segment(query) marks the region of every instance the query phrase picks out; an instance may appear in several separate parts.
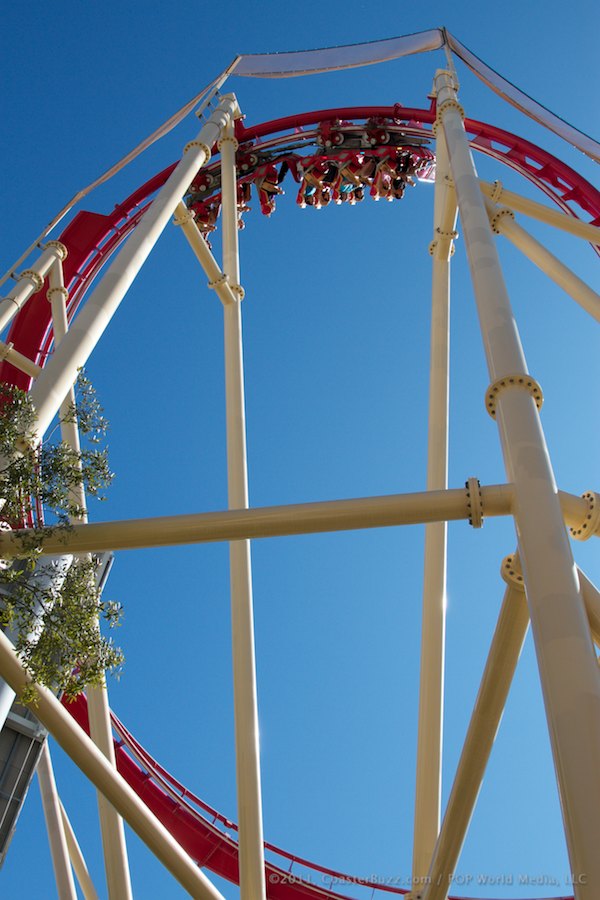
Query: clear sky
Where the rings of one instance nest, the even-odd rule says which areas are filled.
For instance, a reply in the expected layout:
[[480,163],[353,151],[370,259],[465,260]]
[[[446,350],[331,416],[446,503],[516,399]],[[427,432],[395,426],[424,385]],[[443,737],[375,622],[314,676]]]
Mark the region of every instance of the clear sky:
[[[237,53],[297,49],[378,39],[444,25],[490,65],[574,125],[598,138],[600,127],[594,82],[599,16],[596,4],[551,2],[427,4],[349,2],[337,8],[309,1],[298,5],[175,2],[42,4],[34,1],[3,8],[3,272],[65,202],[141,140],[220,72]],[[251,505],[353,497],[424,489],[427,391],[432,187],[421,183],[400,202],[298,210],[291,180],[273,218],[262,217],[255,198],[241,240]],[[253,557],[265,839],[325,865],[367,876],[409,878],[411,860],[423,542],[422,527],[256,542]],[[169,227],[87,366],[111,424],[111,463],[117,475],[106,503],[91,510],[93,520],[226,508],[221,310],[180,233]],[[235,820],[235,801],[227,546],[119,553],[106,591],[126,607],[118,638],[128,659],[121,681],[109,685],[112,707],[156,759],[205,800]],[[455,893],[505,898],[567,895],[568,865],[533,648],[528,637],[458,871],[465,876],[514,877],[514,886],[462,888]],[[560,488],[577,493],[600,485],[595,387],[600,374],[594,322],[506,244],[502,257],[530,369],[545,391],[543,420]],[[516,545],[509,521],[489,520],[479,532],[460,522],[450,527],[445,730],[444,798],[448,793],[503,594],[499,563]],[[450,487],[459,487],[472,475],[487,485],[505,480],[495,426],[483,407],[488,382],[461,237],[453,263]],[[434,72],[445,60],[440,51],[367,69],[277,82],[230,80],[249,124],[304,110],[363,103],[426,106]],[[1,897],[53,897],[53,879],[38,790],[34,782],[0,881]],[[470,117],[494,123],[536,141],[597,183],[598,167],[501,102],[460,65],[461,99]],[[57,747],[52,749],[59,789],[100,892],[104,895],[94,792]],[[84,208],[104,213],[177,156],[198,129],[194,117],[85,202]],[[128,832],[135,897],[174,900],[184,892]],[[552,236],[554,249],[594,286],[598,260],[588,245]],[[524,182],[488,160],[476,160],[482,174],[529,194]],[[600,584],[597,546],[577,545],[576,560]],[[555,887],[518,886],[519,875],[556,879]]]

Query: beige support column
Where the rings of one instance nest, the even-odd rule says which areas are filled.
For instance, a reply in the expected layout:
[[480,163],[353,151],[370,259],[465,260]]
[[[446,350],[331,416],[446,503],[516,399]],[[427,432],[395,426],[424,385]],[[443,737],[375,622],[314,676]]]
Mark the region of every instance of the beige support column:
[[450,874],[454,873],[482,783],[487,764],[500,723],[509,691],[528,628],[529,616],[522,583],[511,569],[509,556],[503,565],[503,574],[508,584],[465,740],[430,868],[424,881],[416,884],[413,893],[414,900],[446,900],[451,882]]
[[[250,545],[248,540],[231,542],[230,547],[230,569],[236,761],[239,837],[240,889],[242,900],[263,900],[266,895],[260,771],[258,718]],[[237,296],[236,302],[223,305],[224,320],[228,490],[229,508],[234,509],[248,509],[248,497],[241,304],[243,293],[240,287],[237,214],[237,195],[235,154],[237,147],[232,116],[218,145],[221,152],[222,197],[223,271],[229,280],[229,286]]]
[[[412,874],[414,883],[419,883],[427,873],[440,826],[443,726],[446,584],[447,522],[427,524],[425,532],[425,541],[419,707]],[[439,128],[436,134],[436,175],[434,205],[434,235],[430,248],[432,259],[432,294],[429,399],[427,491],[445,490],[447,485],[449,374],[450,259],[453,252],[457,211],[454,191],[448,184],[449,165],[445,137]]]
[[503,235],[515,246],[519,249],[543,272],[569,295],[596,320],[600,322],[600,295],[594,291],[555,256],[515,221],[514,213],[505,207],[498,207],[490,201],[485,201],[493,231]]
[[[222,896],[162,824],[151,812],[123,778],[116,772],[93,742],[77,724],[48,689],[39,685],[34,685],[36,696],[35,715],[75,763],[118,811],[140,838],[174,876],[191,897],[201,900],[225,900]],[[25,686],[31,684],[31,679],[18,658],[10,641],[0,631],[0,675],[16,693],[20,694]]]
[[[98,792],[98,805],[109,900],[129,900],[133,898],[123,820],[102,793]],[[90,686],[87,691],[90,735],[112,766],[116,767],[108,697],[105,683],[99,686]],[[61,263],[56,263],[50,271],[50,286],[48,296],[52,309],[52,319],[56,352],[68,335],[67,305],[68,293],[65,288]],[[78,426],[73,414],[76,399],[74,385],[71,384],[59,410],[61,434],[62,440],[78,455],[81,450]],[[72,487],[72,500],[82,511],[80,515],[71,517],[71,525],[87,524],[86,500],[83,483]]]
[[78,900],[70,864],[66,837],[63,824],[48,745],[45,740],[39,759],[37,769],[43,808],[49,840],[58,896],[60,900]]
[[474,288],[491,383],[486,394],[486,407],[498,424],[507,475],[515,490],[515,522],[558,785],[576,900],[596,900],[600,876],[600,765],[600,676],[581,593],[538,410],[542,393],[534,378],[529,375],[464,128],[462,108],[458,102],[451,75],[443,71],[436,74],[437,110],[445,133]]

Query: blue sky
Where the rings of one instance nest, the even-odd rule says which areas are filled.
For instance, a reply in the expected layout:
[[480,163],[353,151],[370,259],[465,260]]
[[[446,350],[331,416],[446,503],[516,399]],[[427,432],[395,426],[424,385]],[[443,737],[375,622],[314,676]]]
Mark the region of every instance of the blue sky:
[[[290,10],[267,1],[255,10],[232,3],[79,3],[67,0],[58,7],[32,2],[4,8],[3,149],[3,272],[70,197],[135,145],[222,70],[237,52],[296,49],[381,38],[446,25],[463,43],[535,98],[595,137],[600,131],[592,78],[598,23],[596,4],[581,2],[567,21],[563,3],[425,5],[350,3],[335,11],[310,2]],[[400,203],[298,210],[291,181],[274,217],[265,219],[255,201],[241,237],[251,505],[263,505],[424,489],[432,186],[421,184]],[[423,528],[267,540],[253,545],[253,559],[265,838],[322,864],[365,875],[406,878],[410,873],[416,731]],[[226,508],[221,309],[180,234],[169,228],[115,317],[87,367],[111,423],[111,462],[117,476],[106,503],[90,512],[95,520]],[[165,767],[220,811],[235,818],[227,546],[119,553],[106,590],[126,607],[119,639],[127,658],[125,673],[109,690],[117,714]],[[532,643],[528,637],[460,864],[463,875],[546,875],[560,881],[557,888],[472,887],[474,897],[565,895],[568,866]],[[545,390],[543,421],[560,487],[576,493],[598,486],[598,427],[592,392],[600,374],[593,321],[509,246],[501,245],[509,286],[530,369]],[[460,522],[450,526],[444,784],[447,797],[503,593],[498,567],[516,541],[510,521],[489,520],[479,532]],[[368,103],[425,106],[435,69],[445,63],[439,52],[353,72],[274,82],[231,79],[248,124],[307,109]],[[484,412],[483,395],[488,383],[461,238],[453,265],[450,487],[474,475],[486,484],[504,481],[495,425]],[[52,871],[35,783],[0,878],[2,896],[32,898],[53,896]],[[502,103],[461,66],[461,97],[468,115],[525,135],[597,182],[597,166]],[[102,870],[93,791],[58,749],[54,753],[59,789],[101,893]],[[105,212],[175,158],[198,128],[193,117],[85,202],[83,208]],[[180,898],[184,892],[132,836],[128,838],[136,897]],[[594,287],[598,261],[589,246],[562,237],[551,245]],[[529,186],[489,161],[477,159],[482,174],[529,194]],[[597,548],[581,544],[575,556],[592,579],[600,583]],[[542,238],[548,231],[522,222]]]

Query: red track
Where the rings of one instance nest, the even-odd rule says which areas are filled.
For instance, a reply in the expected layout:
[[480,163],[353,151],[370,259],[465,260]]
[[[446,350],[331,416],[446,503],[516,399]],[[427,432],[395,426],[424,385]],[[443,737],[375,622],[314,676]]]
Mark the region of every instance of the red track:
[[[141,747],[114,716],[113,725],[119,738],[115,744],[119,771],[152,811],[198,864],[233,882],[238,883],[238,848],[236,840],[224,830],[237,833],[237,826],[197,798],[171,776]],[[64,267],[65,283],[69,291],[69,318],[74,315],[91,281],[121,242],[138,223],[156,191],[162,186],[173,169],[173,164],[155,176],[107,215],[82,211],[77,214],[58,239],[69,248]],[[600,192],[564,163],[527,141],[493,126],[472,120],[465,120],[472,147],[518,171],[550,197],[563,211],[583,221],[600,224]],[[353,885],[371,889],[371,896],[389,894],[404,895],[408,890],[387,884],[378,884],[319,866],[266,843],[267,855],[277,857],[277,863],[268,860],[266,865],[269,900],[295,900],[325,898],[344,900],[347,896],[333,891],[333,885]],[[246,128],[241,121],[236,123],[238,141],[246,145],[287,132],[287,139],[301,137],[322,124],[380,118],[402,124],[405,133],[431,137],[428,127],[435,121],[435,111],[396,107],[369,107],[336,109],[307,113]],[[16,317],[8,337],[14,348],[43,366],[52,346],[51,312],[42,289]],[[32,380],[4,360],[0,365],[0,379],[28,391]],[[84,697],[67,707],[81,726],[87,729],[87,705]],[[555,900],[572,900],[571,896]]]

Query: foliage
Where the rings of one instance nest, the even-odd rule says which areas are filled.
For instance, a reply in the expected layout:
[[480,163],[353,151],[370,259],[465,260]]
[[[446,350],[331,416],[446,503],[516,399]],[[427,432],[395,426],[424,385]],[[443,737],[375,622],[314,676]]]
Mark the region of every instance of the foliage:
[[[62,421],[76,421],[87,445],[78,452],[63,442],[49,441],[35,448],[35,412],[26,393],[10,385],[0,385],[0,496],[4,501],[0,513],[6,527],[17,528],[36,526],[37,533],[21,537],[22,551],[18,560],[0,565],[0,626],[8,631],[24,664],[35,681],[73,697],[88,684],[101,684],[106,670],[117,671],[122,663],[122,652],[100,633],[99,619],[104,619],[110,627],[119,624],[121,610],[118,604],[103,601],[96,585],[97,560],[89,555],[45,557],[40,554],[40,536],[60,529],[67,534],[71,521],[79,520],[86,512],[81,503],[82,494],[103,499],[102,492],[112,479],[106,449],[98,446],[108,426],[91,385],[82,373],[77,384],[76,402]],[[33,700],[33,691],[28,690],[24,701]],[[53,524],[44,527],[44,517]]]

